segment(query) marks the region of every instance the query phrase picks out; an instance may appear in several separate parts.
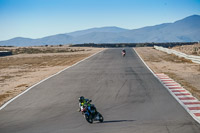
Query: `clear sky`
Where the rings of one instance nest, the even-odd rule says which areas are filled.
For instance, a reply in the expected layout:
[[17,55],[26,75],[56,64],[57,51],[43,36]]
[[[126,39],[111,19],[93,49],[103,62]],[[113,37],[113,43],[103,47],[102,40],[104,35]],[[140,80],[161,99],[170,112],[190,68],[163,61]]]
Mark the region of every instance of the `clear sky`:
[[0,0],[0,40],[5,40],[10,39],[16,37],[39,38],[43,37],[62,33],[66,33],[74,31],[97,27],[111,26],[115,26],[128,29],[134,29],[146,26],[150,26],[163,23],[173,22],[191,15],[200,15],[200,0]]

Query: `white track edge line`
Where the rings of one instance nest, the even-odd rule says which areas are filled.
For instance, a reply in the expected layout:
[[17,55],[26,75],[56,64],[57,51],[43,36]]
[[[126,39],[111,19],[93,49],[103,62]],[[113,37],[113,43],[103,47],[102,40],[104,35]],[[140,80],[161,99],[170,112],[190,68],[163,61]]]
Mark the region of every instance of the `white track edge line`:
[[99,53],[104,51],[106,49],[104,49],[87,57],[81,60],[70,66],[69,66],[58,72],[42,80],[28,88],[21,93],[11,99],[5,103],[0,107],[0,111],[1,110],[4,108],[13,101],[24,94],[30,90],[34,87],[47,80],[54,76],[55,76],[68,69],[74,66],[75,66],[80,63],[90,58]]
[[156,76],[156,78],[168,91],[181,105],[192,117],[192,118],[198,122],[200,125],[200,120],[196,118],[198,117],[194,115],[181,101],[182,100],[180,100],[173,94],[174,93],[170,91],[161,81],[156,75],[144,61],[134,48],[133,49],[144,64],[150,71],[154,76],[155,78]]

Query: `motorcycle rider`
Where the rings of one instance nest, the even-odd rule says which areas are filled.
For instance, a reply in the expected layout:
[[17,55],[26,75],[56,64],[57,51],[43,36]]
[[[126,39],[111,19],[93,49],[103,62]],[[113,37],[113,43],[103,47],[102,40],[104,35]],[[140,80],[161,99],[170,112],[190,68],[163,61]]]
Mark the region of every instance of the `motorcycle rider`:
[[126,52],[124,48],[122,51],[122,56],[125,56]]
[[80,112],[82,108],[83,110],[84,106],[90,106],[89,100],[90,101],[89,99],[85,99],[82,95],[80,98],[79,96],[79,108],[80,106],[79,111]]
[[[80,97],[79,98],[79,111],[78,109],[79,113],[85,106],[91,106],[90,102],[91,104],[92,100],[86,99],[82,96]],[[96,107],[95,109],[94,105],[92,105],[94,107],[95,111],[95,114],[97,112]]]
[[125,48],[124,50],[123,48],[122,53],[125,53],[126,54]]

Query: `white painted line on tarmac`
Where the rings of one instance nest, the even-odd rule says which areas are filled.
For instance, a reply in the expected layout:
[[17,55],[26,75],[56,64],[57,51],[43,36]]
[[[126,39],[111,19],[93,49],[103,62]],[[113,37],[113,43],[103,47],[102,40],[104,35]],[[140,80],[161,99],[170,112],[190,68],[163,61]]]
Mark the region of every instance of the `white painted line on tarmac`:
[[191,111],[193,114],[198,113],[200,113],[200,110],[191,110]]
[[186,105],[188,105],[184,103],[198,102],[199,102],[199,101],[195,99],[196,100],[182,100],[183,104]]
[[0,109],[1,110],[4,108],[13,101],[24,94],[30,90],[34,87],[47,80],[54,76],[55,76],[68,69],[74,66],[75,66],[80,63],[88,59],[101,52],[105,50],[105,49],[100,51],[96,53],[95,53],[88,57],[70,66],[69,66],[62,70],[58,72],[57,73],[50,76],[44,79],[39,82],[28,88],[24,91],[15,97],[11,99],[1,106]]
[[179,96],[175,95],[179,98],[192,98],[190,97],[194,98],[190,95],[177,95]]
[[[185,105],[188,107],[200,107],[200,104],[195,104],[197,105]],[[200,110],[199,109],[199,111],[200,111]]]
[[177,83],[177,85],[167,85],[162,82],[162,79],[172,79],[170,78],[166,75],[162,73],[160,74],[155,74],[144,61],[140,56],[134,48],[134,50],[138,56],[144,64],[156,78],[156,80],[157,78],[159,82],[160,80],[160,82],[168,91],[181,105],[193,118],[195,120],[200,124],[200,109],[197,107],[191,107],[191,108],[186,106],[184,103],[195,102],[200,102],[199,100],[198,100],[194,97],[193,96],[191,100],[186,100],[183,98],[185,100],[180,100],[179,97],[178,97],[174,94],[177,92],[181,93],[184,92],[192,94],[183,88],[184,89],[180,90],[168,89],[171,87],[181,87],[181,85]]

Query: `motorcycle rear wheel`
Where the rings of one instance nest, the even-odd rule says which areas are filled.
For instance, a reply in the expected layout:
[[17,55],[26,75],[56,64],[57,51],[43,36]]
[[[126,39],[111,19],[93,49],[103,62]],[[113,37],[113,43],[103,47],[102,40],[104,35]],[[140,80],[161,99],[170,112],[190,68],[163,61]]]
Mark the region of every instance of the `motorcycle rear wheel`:
[[92,124],[93,122],[92,115],[87,116],[89,115],[85,115],[85,118],[88,123]]

